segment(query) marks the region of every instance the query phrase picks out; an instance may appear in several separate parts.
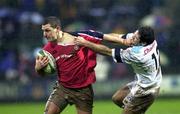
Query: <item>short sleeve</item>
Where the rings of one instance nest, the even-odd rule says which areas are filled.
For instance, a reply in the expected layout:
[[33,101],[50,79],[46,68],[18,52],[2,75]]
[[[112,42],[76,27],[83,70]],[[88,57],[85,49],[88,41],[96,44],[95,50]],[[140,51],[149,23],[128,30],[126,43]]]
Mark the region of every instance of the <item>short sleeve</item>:
[[131,50],[131,48],[128,48],[124,50],[119,48],[116,48],[112,49],[112,56],[114,61],[118,63],[120,62],[123,63],[131,64],[133,62],[137,60],[136,56]]

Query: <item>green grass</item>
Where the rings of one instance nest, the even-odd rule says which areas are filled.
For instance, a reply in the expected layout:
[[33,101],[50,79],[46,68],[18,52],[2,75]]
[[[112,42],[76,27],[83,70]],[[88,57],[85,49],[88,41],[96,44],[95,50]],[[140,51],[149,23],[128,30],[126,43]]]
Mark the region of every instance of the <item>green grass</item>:
[[[0,103],[0,114],[43,114],[43,110],[44,110],[45,103],[10,103],[6,104]],[[149,109],[146,114],[180,114],[180,99],[170,99],[172,100],[164,99],[158,99],[160,100],[156,100],[154,103]],[[94,104],[94,113],[92,114],[120,114],[121,110],[120,108],[119,108],[110,101],[96,101]],[[63,112],[62,114],[76,114],[76,112],[74,106],[68,106]]]

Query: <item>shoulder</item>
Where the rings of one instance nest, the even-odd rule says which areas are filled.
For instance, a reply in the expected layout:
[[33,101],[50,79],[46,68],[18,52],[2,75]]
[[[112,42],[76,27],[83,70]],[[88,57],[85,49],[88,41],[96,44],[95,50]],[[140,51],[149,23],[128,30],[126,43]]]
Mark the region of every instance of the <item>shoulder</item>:
[[128,53],[130,59],[131,58],[133,60],[139,61],[142,57],[143,55],[143,46],[133,46],[128,48],[127,48],[125,52]]
[[55,47],[57,44],[58,43],[49,42],[48,43],[44,45],[43,49],[46,50],[48,50]]
[[136,54],[141,54],[142,50],[143,50],[143,46],[133,46],[131,49],[131,53]]

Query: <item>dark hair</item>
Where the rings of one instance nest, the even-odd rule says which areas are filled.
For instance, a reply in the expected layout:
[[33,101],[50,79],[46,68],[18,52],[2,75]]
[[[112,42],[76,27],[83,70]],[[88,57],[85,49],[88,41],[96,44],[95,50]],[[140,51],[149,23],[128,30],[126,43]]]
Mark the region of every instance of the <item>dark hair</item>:
[[138,30],[140,37],[140,42],[145,43],[147,44],[145,45],[149,45],[150,44],[155,40],[154,31],[151,27],[147,26],[143,27],[140,27]]
[[44,24],[50,24],[52,26],[50,27],[56,28],[57,26],[61,27],[61,23],[59,19],[57,17],[53,16],[48,16],[50,17],[45,18]]

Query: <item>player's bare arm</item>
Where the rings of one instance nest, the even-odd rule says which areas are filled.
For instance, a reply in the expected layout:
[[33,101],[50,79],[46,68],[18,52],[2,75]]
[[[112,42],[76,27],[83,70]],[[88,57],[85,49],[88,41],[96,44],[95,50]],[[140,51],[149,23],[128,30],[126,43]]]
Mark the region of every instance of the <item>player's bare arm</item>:
[[92,43],[93,42],[88,41],[81,37],[77,37],[76,39],[75,37],[75,44],[84,46],[89,48],[95,51],[96,52],[106,55],[111,56],[112,50],[106,46],[104,45]]
[[121,37],[125,34],[121,34],[111,33],[109,34],[104,34],[104,35],[103,39],[111,42],[121,44],[127,46],[131,46],[132,42],[133,41],[129,39],[125,39]]
[[138,42],[136,37],[134,36],[136,35],[133,35],[129,38],[122,38],[128,34],[121,34],[111,33],[109,34],[104,34],[104,35],[103,39],[111,42],[121,44],[127,46],[131,46],[137,43]]

